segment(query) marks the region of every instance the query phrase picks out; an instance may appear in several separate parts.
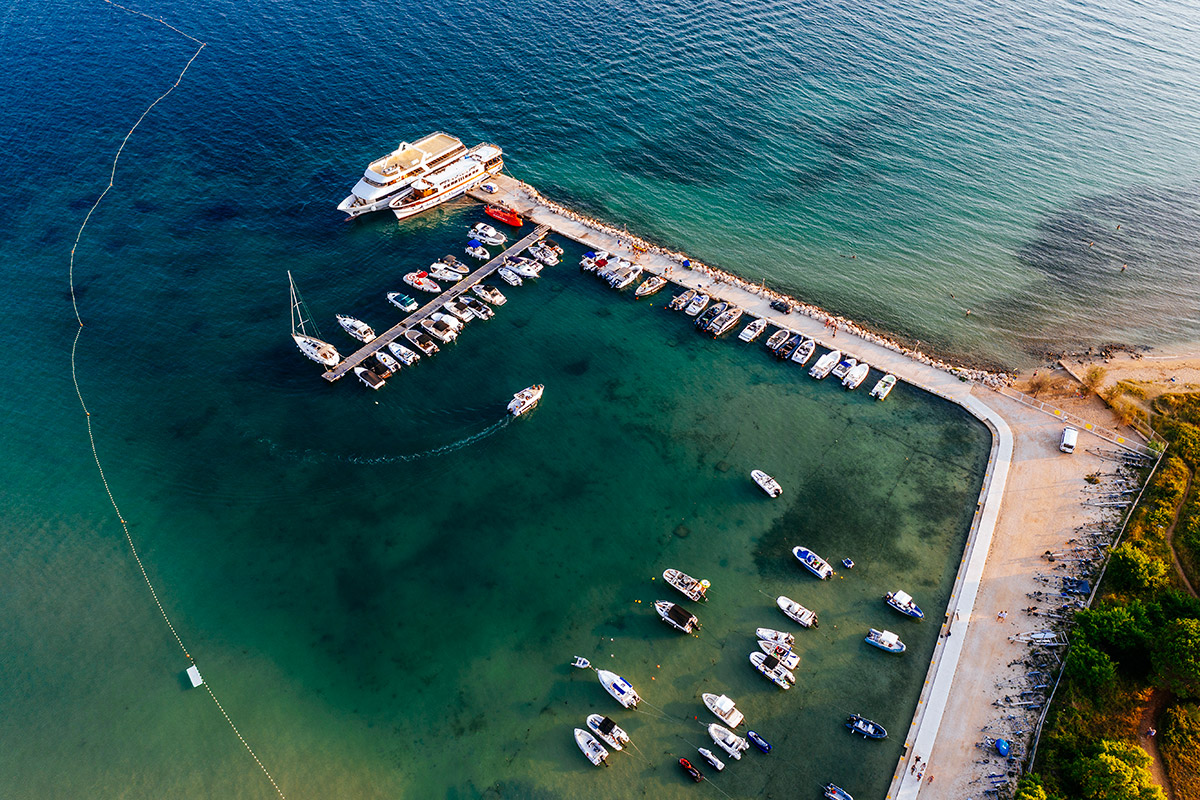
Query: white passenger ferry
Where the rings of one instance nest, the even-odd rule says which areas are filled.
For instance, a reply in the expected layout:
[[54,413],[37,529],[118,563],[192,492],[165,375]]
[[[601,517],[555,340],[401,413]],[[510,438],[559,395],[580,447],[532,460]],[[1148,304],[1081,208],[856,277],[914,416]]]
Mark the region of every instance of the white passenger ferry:
[[407,192],[414,181],[450,163],[466,154],[467,148],[460,140],[442,132],[434,132],[412,143],[403,142],[391,153],[370,163],[350,194],[338,205],[338,209],[353,217],[366,212],[385,209],[397,193]]
[[413,182],[411,186],[411,191],[397,196],[388,204],[398,219],[406,219],[462,195],[498,172],[503,166],[502,149],[494,145],[482,144],[471,149],[467,155],[452,163]]

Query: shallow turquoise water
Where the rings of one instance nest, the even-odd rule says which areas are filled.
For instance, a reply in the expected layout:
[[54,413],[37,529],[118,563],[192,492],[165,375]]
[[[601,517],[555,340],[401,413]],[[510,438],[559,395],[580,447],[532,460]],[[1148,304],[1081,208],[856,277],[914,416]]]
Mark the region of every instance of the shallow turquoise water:
[[[198,2],[160,12],[209,44],[181,84],[130,139],[112,192],[79,247],[80,374],[110,482],[168,612],[225,707],[290,797],[668,796],[690,790],[670,761],[704,741],[700,691],[728,690],[777,752],[747,758],[713,780],[733,796],[801,796],[834,779],[862,798],[882,796],[910,719],[980,484],[988,435],[961,411],[901,387],[883,405],[811,380],[752,346],[700,339],[680,317],[605,290],[567,265],[511,295],[495,321],[475,323],[460,343],[371,396],[351,383],[327,387],[286,338],[286,269],[291,269],[327,336],[348,350],[331,317],[348,311],[379,327],[397,318],[382,296],[404,271],[457,248],[478,211],[456,204],[399,228],[384,217],[347,225],[332,210],[368,158],[435,127],[505,146],[512,171],[555,196],[712,261],[945,350],[1021,363],[1036,346],[1108,340],[1160,343],[1195,340],[1195,295],[1195,12],[1184,6],[1081,5],[1004,16],[985,7],[901,3],[867,11],[844,4],[633,6],[618,18],[601,5],[516,6],[487,16],[465,4],[388,8],[346,3],[249,10],[233,3]],[[75,327],[66,282],[67,253],[122,135],[192,55],[188,44],[158,25],[97,5],[13,6],[2,18],[4,164],[2,334],[12,349],[0,470],[9,579],[0,597],[1,783],[13,797],[270,797],[274,794],[205,694],[182,689],[183,659],[141,581],[94,469],[68,368]],[[801,633],[800,686],[785,695],[755,676],[746,660],[756,625],[787,626],[772,600],[783,592],[819,610],[823,627]],[[667,565],[714,581],[700,639],[675,637],[649,610]],[[615,714],[642,751],[595,772],[575,750],[569,733],[592,709]],[[666,718],[620,713],[594,680],[566,666],[575,653],[616,665]],[[789,563],[797,543],[861,567],[824,585]],[[923,626],[893,617],[877,598],[894,587],[910,590],[935,617]],[[548,386],[545,403],[526,419],[502,423],[510,393],[538,380]],[[854,742],[838,723],[859,710],[893,731],[886,744]],[[893,660],[861,643],[868,626],[900,630],[911,651]],[[788,493],[772,504],[746,478],[756,465],[777,474]],[[1132,262],[1118,284],[1113,259]]]

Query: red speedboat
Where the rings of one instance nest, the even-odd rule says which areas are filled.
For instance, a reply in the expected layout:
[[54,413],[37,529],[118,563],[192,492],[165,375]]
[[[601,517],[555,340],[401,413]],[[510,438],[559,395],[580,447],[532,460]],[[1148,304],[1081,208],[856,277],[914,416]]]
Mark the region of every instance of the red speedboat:
[[680,758],[679,761],[680,766],[687,775],[695,782],[700,782],[704,777],[702,773],[685,758]]
[[520,216],[515,212],[511,210],[491,205],[487,205],[484,210],[487,215],[499,221],[515,227],[521,227],[523,222]]

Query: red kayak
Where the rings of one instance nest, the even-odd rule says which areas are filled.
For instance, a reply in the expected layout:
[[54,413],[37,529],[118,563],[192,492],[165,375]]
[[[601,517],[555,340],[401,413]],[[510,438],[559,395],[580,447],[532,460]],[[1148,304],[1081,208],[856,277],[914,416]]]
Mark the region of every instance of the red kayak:
[[487,215],[499,221],[515,227],[521,227],[523,223],[522,219],[516,212],[506,209],[490,205],[487,205],[484,210]]
[[700,782],[705,776],[685,758],[680,758],[679,761],[680,766],[685,773],[695,782]]

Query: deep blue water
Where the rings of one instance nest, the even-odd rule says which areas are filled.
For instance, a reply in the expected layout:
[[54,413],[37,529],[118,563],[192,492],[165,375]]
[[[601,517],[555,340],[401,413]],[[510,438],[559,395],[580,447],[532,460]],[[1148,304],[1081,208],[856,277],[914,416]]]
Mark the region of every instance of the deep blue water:
[[[805,765],[867,797],[883,795],[937,630],[911,628],[909,659],[881,663],[860,644],[867,625],[893,624],[876,597],[901,583],[933,609],[945,603],[987,452],[985,431],[954,408],[901,389],[883,406],[800,378],[750,347],[699,340],[681,320],[601,290],[568,266],[514,296],[489,326],[373,397],[348,384],[328,388],[286,339],[285,270],[290,269],[331,340],[334,313],[356,313],[379,327],[395,318],[382,296],[403,272],[450,250],[479,211],[457,203],[400,227],[383,217],[346,224],[333,209],[370,159],[434,128],[503,146],[511,172],[566,203],[939,351],[1022,366],[1039,350],[1110,342],[1169,344],[1197,341],[1198,10],[1182,3],[1105,2],[1000,7],[987,3],[608,4],[247,4],[199,2],[140,7],[208,43],[179,86],[139,127],[78,250],[75,289],[85,324],[78,369],[111,484],[168,610],[222,700],[290,797],[629,795],[686,791],[668,762],[704,736],[683,724],[710,685],[729,690],[790,758],[740,764],[720,785],[734,796],[794,790]],[[5,686],[0,783],[27,797],[274,796],[205,694],[180,690],[181,654],[148,598],[96,474],[69,372],[74,333],[66,260],[80,223],[106,182],[120,138],[176,77],[196,46],[162,25],[103,3],[12,4],[0,18],[3,287],[0,332],[10,349],[0,487],[5,519],[0,678]],[[595,683],[563,667],[574,653],[613,660],[669,718],[628,721],[646,756],[593,774],[569,742],[584,710],[614,711]],[[827,624],[807,638],[801,686],[782,697],[743,664],[755,624],[785,624],[770,602],[780,592],[819,607]],[[716,586],[702,641],[678,640],[645,614],[664,566],[702,571]],[[884,554],[834,585],[814,585],[786,563],[791,543],[826,552]],[[897,735],[873,751],[839,737],[838,715],[868,707]],[[506,397],[537,379],[551,389],[533,417],[497,428]],[[789,489],[786,501],[770,505],[746,486],[745,472],[768,463]]]

